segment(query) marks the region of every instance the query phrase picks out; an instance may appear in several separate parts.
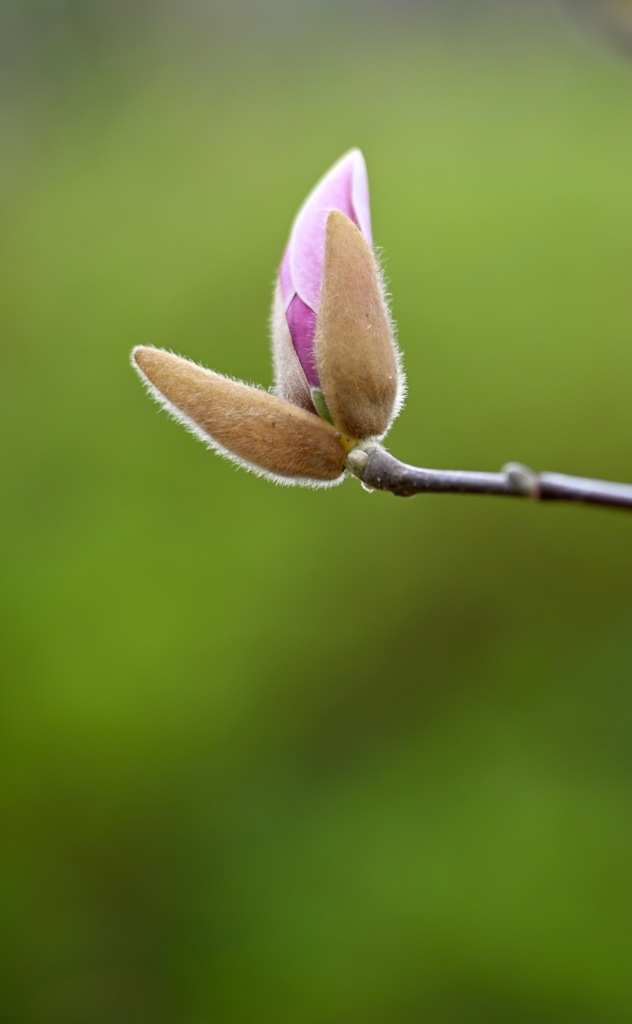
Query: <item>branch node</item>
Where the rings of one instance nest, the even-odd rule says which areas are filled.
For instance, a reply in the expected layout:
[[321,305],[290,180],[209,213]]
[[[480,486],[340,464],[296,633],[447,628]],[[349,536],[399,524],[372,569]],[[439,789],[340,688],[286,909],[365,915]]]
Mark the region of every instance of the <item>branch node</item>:
[[541,497],[540,482],[538,474],[529,467],[524,464],[517,462],[509,462],[502,467],[502,471],[505,475],[511,491],[516,494],[537,500]]

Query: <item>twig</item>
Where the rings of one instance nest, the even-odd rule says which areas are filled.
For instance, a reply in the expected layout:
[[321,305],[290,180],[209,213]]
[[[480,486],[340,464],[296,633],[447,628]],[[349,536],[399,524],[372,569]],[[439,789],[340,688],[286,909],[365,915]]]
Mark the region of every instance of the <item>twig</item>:
[[353,449],[347,460],[347,468],[368,488],[388,491],[398,496],[407,497],[427,492],[494,495],[512,497],[523,497],[544,501],[566,501],[632,509],[632,485],[584,478],[549,472],[537,473],[523,464],[512,462],[505,465],[499,473],[432,469],[414,467],[401,462],[377,445]]

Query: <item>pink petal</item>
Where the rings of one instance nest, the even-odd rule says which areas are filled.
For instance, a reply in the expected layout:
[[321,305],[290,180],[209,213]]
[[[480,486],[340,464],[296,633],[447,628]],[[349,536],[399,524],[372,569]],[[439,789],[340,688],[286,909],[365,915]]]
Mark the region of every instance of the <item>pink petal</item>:
[[342,211],[357,225],[371,244],[371,230],[367,174],[363,156],[358,149],[351,151],[335,164],[309,195],[297,217],[292,230],[289,247],[289,263],[293,287],[304,302],[317,313],[322,280],[327,215],[333,208]]
[[292,340],[302,367],[309,384],[314,387],[319,387],[319,379],[315,364],[314,341],[316,325],[316,314],[310,307],[305,304],[299,296],[295,295],[286,311],[287,320]]

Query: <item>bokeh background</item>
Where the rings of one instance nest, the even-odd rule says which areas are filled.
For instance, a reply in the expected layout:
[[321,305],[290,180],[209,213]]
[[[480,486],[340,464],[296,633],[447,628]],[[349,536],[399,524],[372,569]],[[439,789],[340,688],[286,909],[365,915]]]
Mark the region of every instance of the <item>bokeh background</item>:
[[4,0],[0,17],[0,324],[3,443],[0,741],[0,1017],[12,1024],[262,1024],[474,1024],[491,1021],[611,1024],[632,1020],[632,521],[624,513],[471,497],[369,495],[354,481],[324,492],[275,487],[216,458],[149,402],[127,362],[134,343],[167,346],[231,375],[270,384],[267,321],[273,281],[293,216],[316,179],[351,145],[363,148],[370,171],[375,238],[383,250],[409,379],[409,402],[388,440],[395,455],[420,465],[494,469],[513,458],[540,468],[632,481],[632,79],[629,3],[291,2]]

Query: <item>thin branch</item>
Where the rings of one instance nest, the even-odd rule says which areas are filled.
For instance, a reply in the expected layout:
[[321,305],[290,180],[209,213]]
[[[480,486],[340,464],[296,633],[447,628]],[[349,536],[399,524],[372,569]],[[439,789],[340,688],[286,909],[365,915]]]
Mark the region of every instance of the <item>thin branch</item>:
[[584,478],[549,472],[537,473],[522,464],[514,462],[506,464],[499,473],[428,469],[410,466],[396,459],[382,448],[376,445],[353,449],[348,458],[346,467],[368,488],[388,491],[398,496],[407,497],[427,492],[494,495],[510,497],[524,497],[542,501],[566,501],[632,509],[632,485]]

